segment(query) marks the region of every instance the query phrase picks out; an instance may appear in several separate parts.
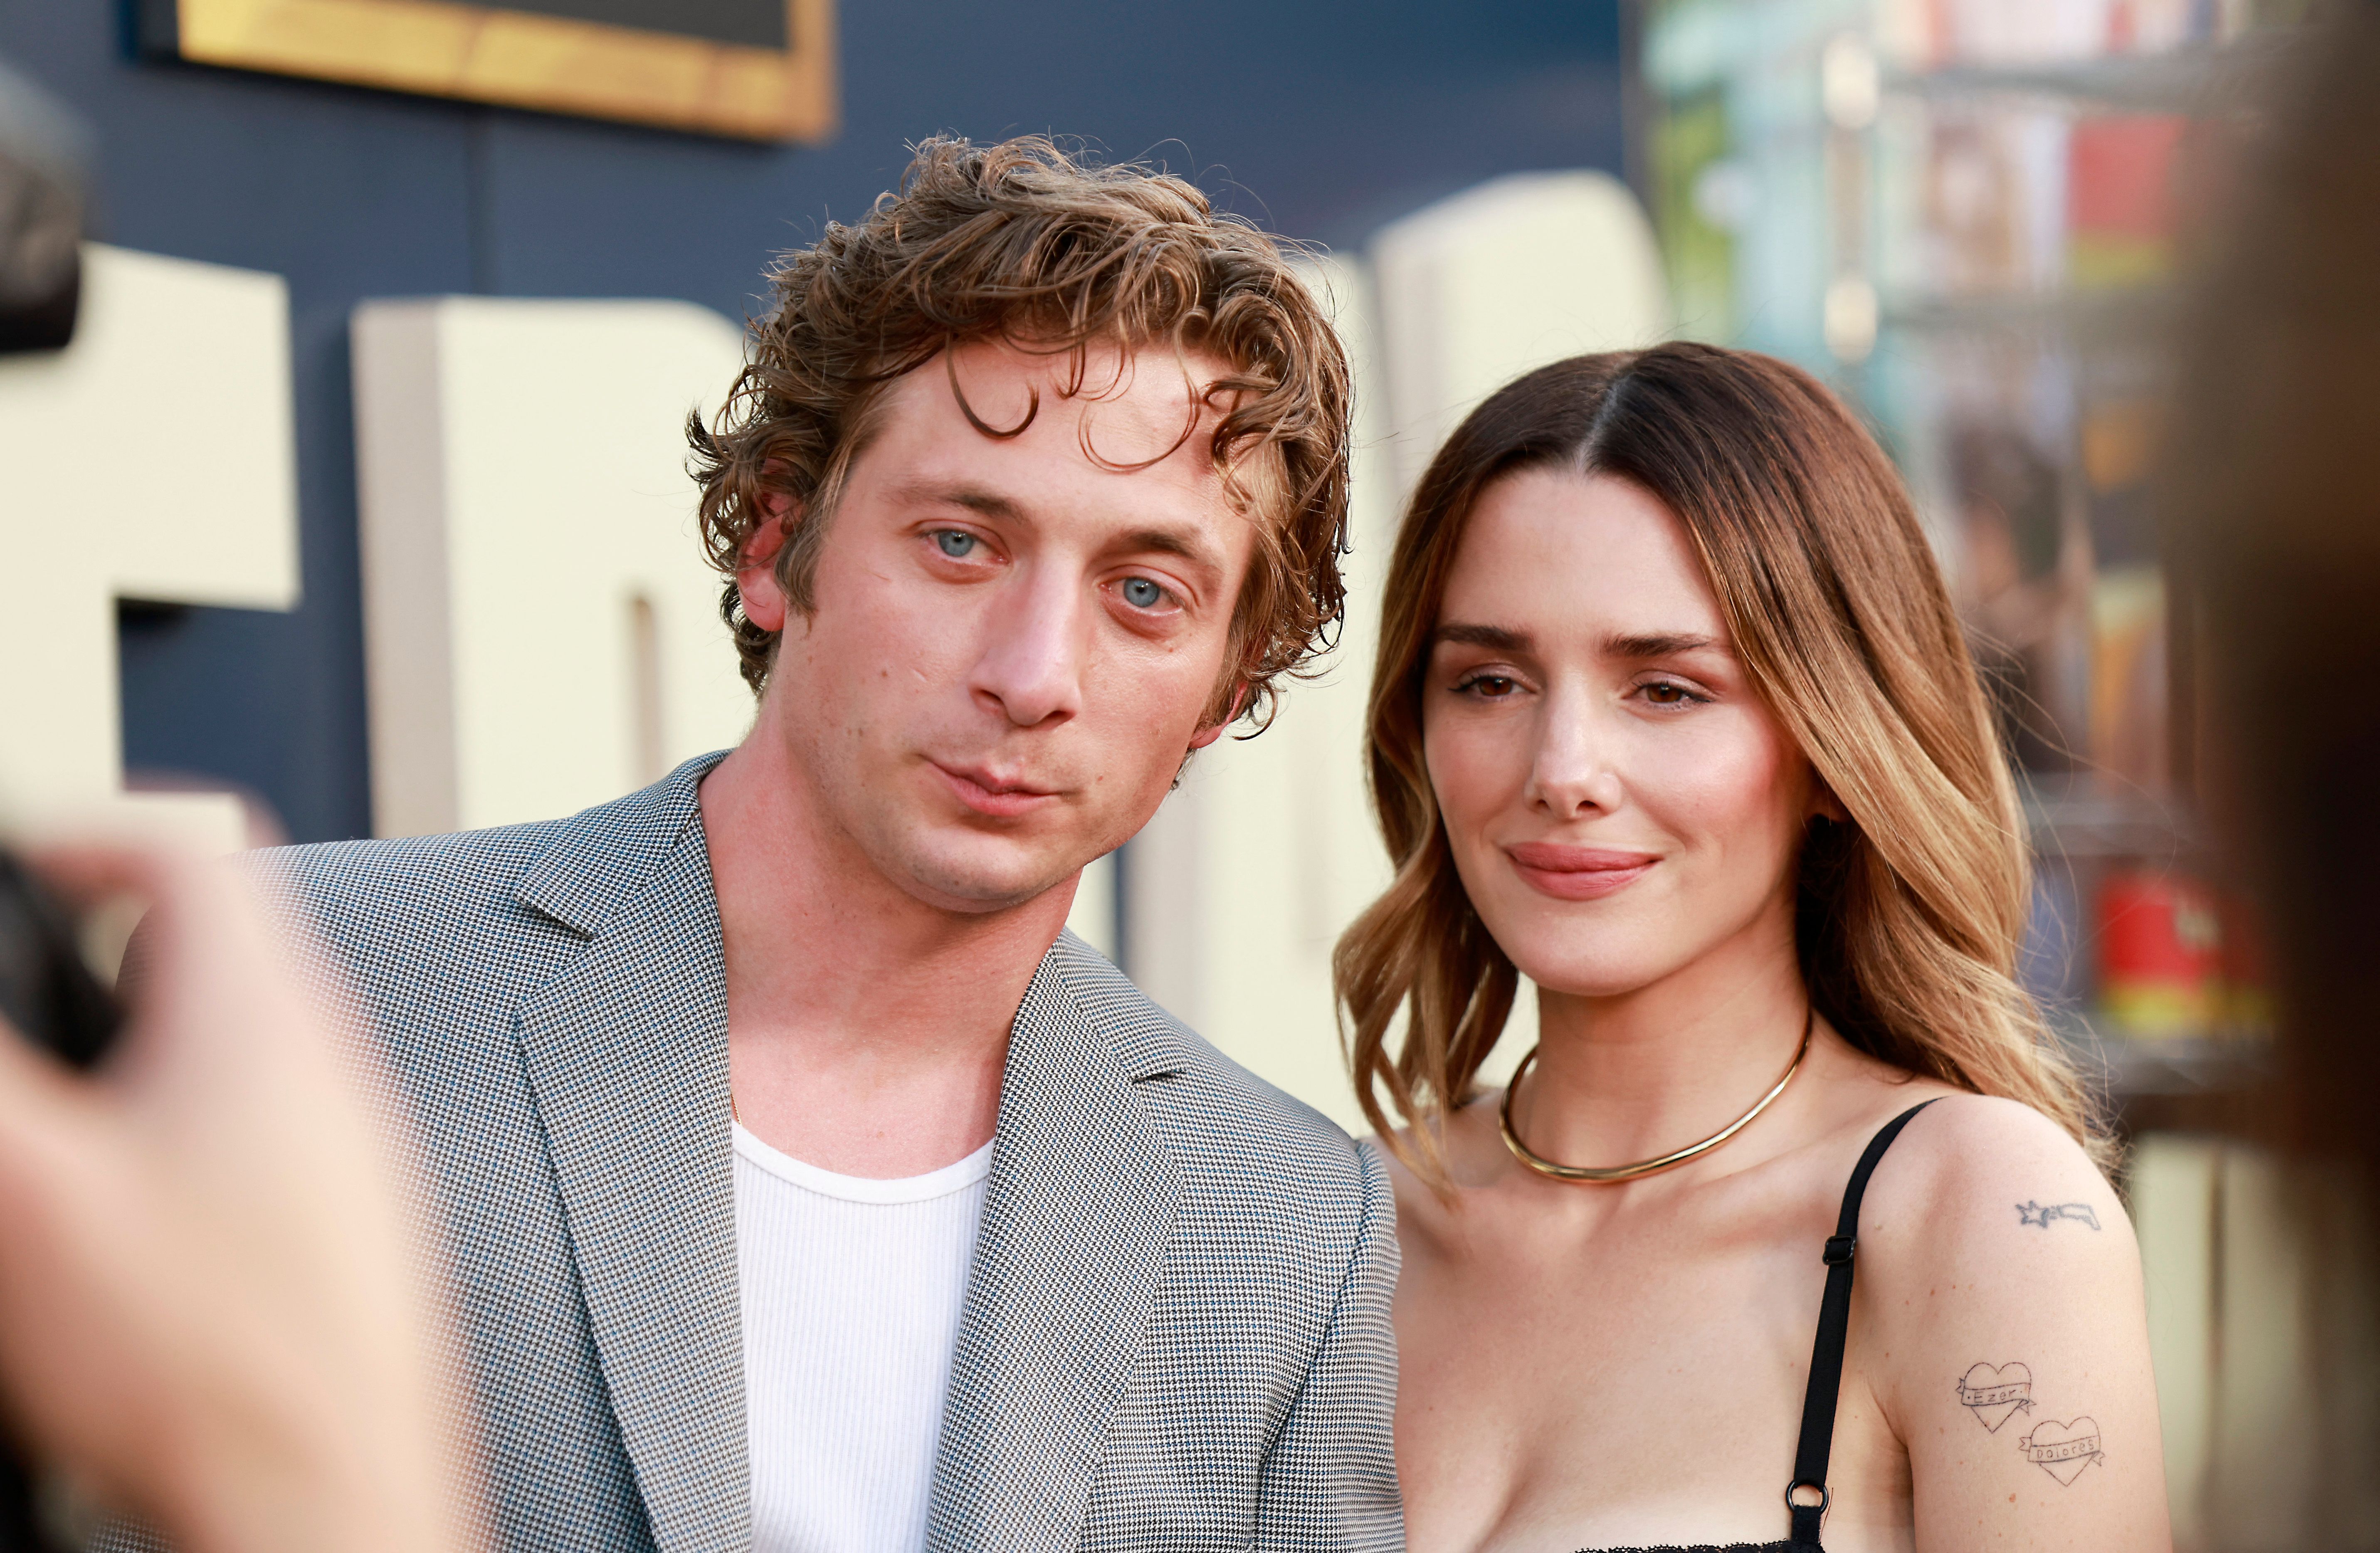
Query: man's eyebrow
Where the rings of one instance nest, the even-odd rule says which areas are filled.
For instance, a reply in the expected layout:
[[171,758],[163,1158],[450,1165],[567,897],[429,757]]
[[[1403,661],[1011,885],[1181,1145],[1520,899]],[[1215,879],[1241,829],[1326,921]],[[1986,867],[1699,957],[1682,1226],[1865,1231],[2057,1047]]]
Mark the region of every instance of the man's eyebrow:
[[[899,499],[961,507],[992,519],[1029,526],[1032,521],[1022,504],[994,490],[967,484],[917,480],[896,488]],[[1226,569],[1224,558],[1210,541],[1195,530],[1160,527],[1137,528],[1115,537],[1104,547],[1111,552],[1172,554],[1217,572]]]
[[1135,530],[1119,537],[1111,546],[1111,550],[1136,553],[1148,552],[1174,555],[1219,571],[1223,567],[1222,558],[1211,544],[1195,533],[1168,528],[1152,528]]
[[1729,652],[1728,646],[1718,637],[1699,633],[1658,633],[1619,634],[1607,637],[1601,646],[1604,656],[1633,660],[1658,659],[1699,651]]
[[903,499],[958,506],[989,517],[1020,522],[1025,516],[1023,509],[1012,499],[996,491],[970,485],[916,481],[899,487],[898,495]]

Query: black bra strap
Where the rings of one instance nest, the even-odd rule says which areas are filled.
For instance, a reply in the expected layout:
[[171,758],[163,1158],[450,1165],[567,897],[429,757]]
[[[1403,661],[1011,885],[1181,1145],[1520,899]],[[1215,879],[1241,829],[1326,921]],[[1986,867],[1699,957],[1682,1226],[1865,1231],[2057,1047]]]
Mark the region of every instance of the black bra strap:
[[[1828,1269],[1806,1394],[1793,1477],[1784,1496],[1791,1510],[1791,1547],[1817,1548],[1824,1513],[1831,1498],[1827,1480],[1848,1329],[1859,1216],[1864,1189],[1878,1162],[1907,1123],[1932,1100],[1907,1110],[1880,1129],[1868,1144],[1851,1177],[1843,1197],[1836,1234],[1826,1242],[1823,1257]],[[1804,1504],[1796,1495],[1815,1491],[1819,1498]]]

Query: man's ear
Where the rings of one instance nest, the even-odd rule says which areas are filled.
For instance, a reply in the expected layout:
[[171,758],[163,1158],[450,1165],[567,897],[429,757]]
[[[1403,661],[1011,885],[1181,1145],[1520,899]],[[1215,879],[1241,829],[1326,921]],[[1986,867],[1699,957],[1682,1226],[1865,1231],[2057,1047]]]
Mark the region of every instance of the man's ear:
[[1191,750],[1203,749],[1218,740],[1227,727],[1237,719],[1246,705],[1249,694],[1249,686],[1244,683],[1235,689],[1231,707],[1222,719],[1213,725],[1200,730],[1193,738],[1189,746]]
[[783,632],[789,609],[789,601],[775,574],[774,563],[787,538],[787,521],[792,509],[792,497],[772,491],[759,498],[765,516],[741,545],[736,580],[745,617],[764,632]]

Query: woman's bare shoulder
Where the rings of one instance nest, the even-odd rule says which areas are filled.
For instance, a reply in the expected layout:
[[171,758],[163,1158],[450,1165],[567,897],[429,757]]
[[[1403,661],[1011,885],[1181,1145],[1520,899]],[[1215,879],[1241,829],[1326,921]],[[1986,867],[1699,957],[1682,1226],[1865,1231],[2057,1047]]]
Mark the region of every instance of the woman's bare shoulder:
[[1437,1150],[1425,1150],[1412,1127],[1399,1128],[1387,1137],[1366,1135],[1362,1146],[1377,1152],[1385,1161],[1399,1207],[1400,1233],[1411,1244],[1416,1237],[1441,1239],[1457,1232],[1457,1218],[1466,1189],[1485,1184],[1500,1171],[1505,1156],[1496,1134],[1495,1114],[1500,1090],[1483,1098],[1475,1098],[1449,1113],[1439,1127]]
[[1876,1218],[1926,1223],[1935,1232],[1969,1232],[1997,1226],[2004,1230],[2039,1229],[2047,1224],[2074,1223],[2098,1233],[2119,1223],[2128,1235],[2130,1227],[2114,1189],[2078,1141],[2055,1121],[2017,1100],[1961,1093],[1939,1096],[1906,1127],[1873,1180],[1867,1198]]
[[2071,1336],[2114,1329],[2136,1337],[2142,1324],[2139,1249],[2123,1202],[2079,1142],[2051,1119],[2017,1101],[1962,1094],[1940,1098],[1912,1121],[1879,1166],[1863,1205],[1857,1251],[1864,1305],[1883,1324],[1896,1355],[1931,1365],[1952,1357],[1944,1348],[2053,1326]]
[[2052,1120],[2017,1101],[1959,1094],[1940,1099],[1913,1120],[1876,1170],[1860,1221],[1853,1323],[1864,1376],[1909,1460],[1921,1526],[1989,1528],[1995,1546],[2165,1547],[2157,1417],[2137,1244],[2121,1201],[2080,1143]]

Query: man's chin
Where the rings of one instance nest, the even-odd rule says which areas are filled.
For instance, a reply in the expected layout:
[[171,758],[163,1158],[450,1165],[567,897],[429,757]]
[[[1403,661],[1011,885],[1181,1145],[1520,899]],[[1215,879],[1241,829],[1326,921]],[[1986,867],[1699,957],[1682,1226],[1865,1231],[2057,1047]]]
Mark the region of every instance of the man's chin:
[[1062,866],[1046,857],[1010,848],[959,847],[924,850],[906,858],[895,872],[910,893],[926,902],[953,912],[987,914],[1026,905],[1074,876],[1081,865]]

